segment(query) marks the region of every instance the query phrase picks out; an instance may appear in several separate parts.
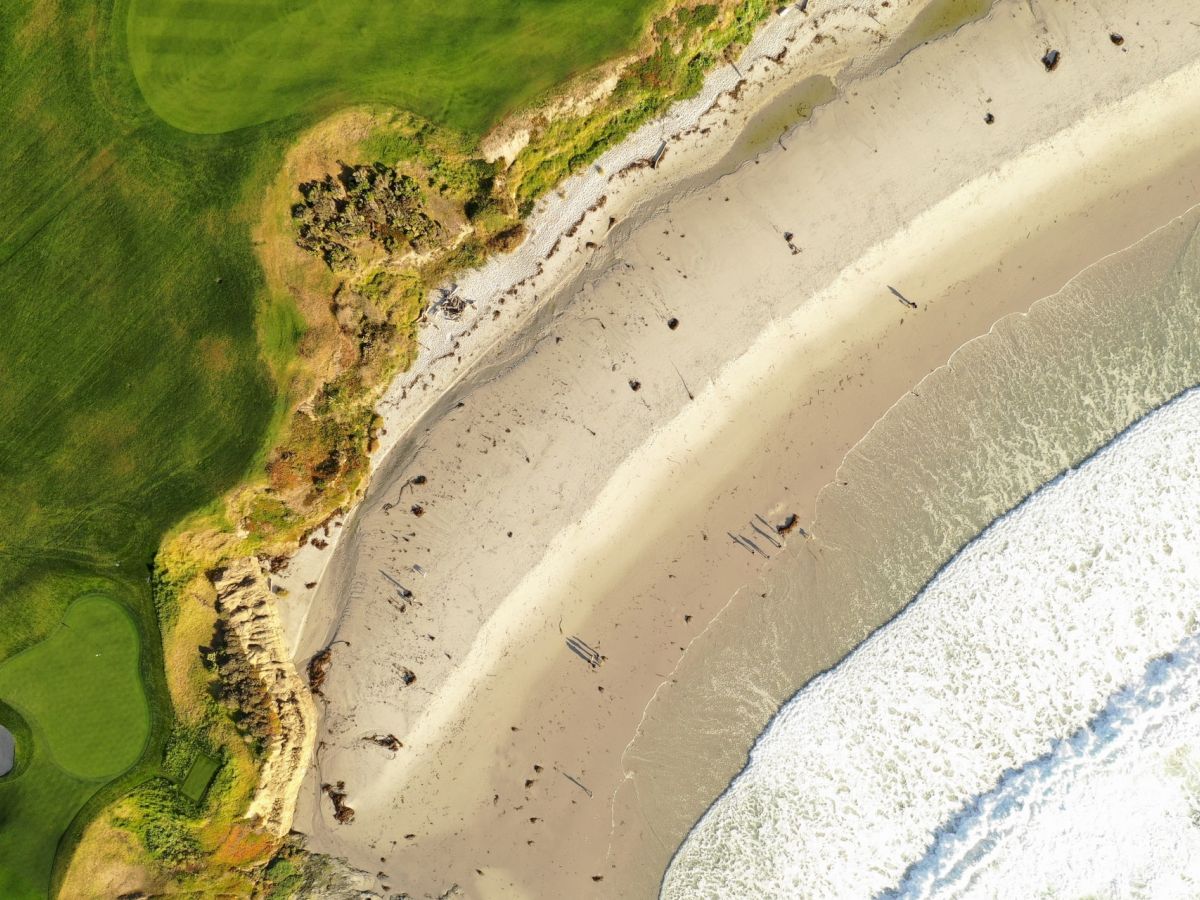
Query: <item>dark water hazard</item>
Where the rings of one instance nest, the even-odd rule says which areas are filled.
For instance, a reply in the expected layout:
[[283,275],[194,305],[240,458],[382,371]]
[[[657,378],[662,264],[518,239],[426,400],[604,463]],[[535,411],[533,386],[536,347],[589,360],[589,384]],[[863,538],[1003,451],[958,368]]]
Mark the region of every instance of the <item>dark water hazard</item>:
[[[718,176],[727,174],[776,146],[786,149],[789,132],[810,119],[817,109],[835,99],[838,94],[838,87],[831,78],[821,73],[803,79],[790,86],[758,111],[742,130],[717,167]],[[933,0],[918,14],[904,31],[890,43],[871,68],[876,71],[892,67],[909,53],[921,46],[952,34],[963,26],[983,18],[989,13],[994,0]]]
[[775,146],[786,146],[786,137],[791,130],[810,119],[817,108],[833,100],[837,95],[837,89],[833,81],[825,75],[812,75],[792,85],[759,110],[740,133],[720,164],[721,174],[731,171]]
[[923,9],[897,39],[890,43],[878,63],[879,69],[886,69],[897,63],[910,52],[925,44],[950,35],[965,25],[985,17],[991,9],[994,0],[934,0]]
[[1135,245],[1096,264],[1055,295],[1036,303],[1029,313],[1005,317],[987,335],[970,342],[894,406],[847,456],[834,481],[820,496],[811,540],[793,539],[759,583],[747,586],[689,652],[647,711],[641,732],[624,757],[634,785],[618,795],[613,821],[637,822],[645,838],[629,863],[657,881],[683,837],[746,762],[748,750],[780,706],[816,675],[829,668],[905,606],[954,554],[991,522],[1066,468],[1076,465],[1142,416],[1200,381],[1200,213],[1194,211]]

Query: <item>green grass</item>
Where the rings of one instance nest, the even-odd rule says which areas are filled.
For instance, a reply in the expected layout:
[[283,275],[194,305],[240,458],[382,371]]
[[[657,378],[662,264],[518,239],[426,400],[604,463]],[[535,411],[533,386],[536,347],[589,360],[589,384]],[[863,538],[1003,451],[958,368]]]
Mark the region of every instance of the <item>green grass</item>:
[[0,780],[0,898],[45,897],[86,824],[106,804],[163,775],[163,757],[175,722],[162,669],[161,638],[147,575],[163,533],[262,465],[264,440],[283,409],[270,372],[284,372],[304,329],[290,300],[269,296],[249,238],[265,190],[299,132],[342,103],[376,101],[405,107],[476,136],[506,111],[633,41],[654,3],[643,0],[439,0],[410,0],[385,7],[360,0],[28,0],[0,6],[0,163],[7,174],[0,218],[0,655],[0,721],[17,723],[26,761],[16,775]]
[[181,792],[190,799],[196,802],[200,802],[220,767],[221,763],[219,759],[205,753],[198,753],[180,787]]
[[[33,741],[32,730],[28,723],[20,713],[0,699],[0,726],[7,728],[14,740],[14,754],[13,767],[8,774],[2,777],[7,780],[15,780],[17,776],[27,769],[33,754]],[[4,817],[0,809],[0,820]]]
[[[161,666],[161,644],[145,575],[164,530],[242,478],[271,412],[272,391],[253,327],[263,281],[250,244],[246,185],[261,184],[274,171],[288,136],[265,128],[255,135],[216,138],[185,135],[161,122],[143,103],[124,56],[123,9],[76,0],[53,9],[44,3],[7,4],[0,11],[0,99],[6,126],[0,133],[0,161],[10,175],[0,217],[0,554],[0,666],[22,651],[41,656],[72,601],[84,594],[101,593],[126,610],[125,629],[136,628],[143,651],[137,664],[153,714],[147,740],[144,710],[136,745],[116,747],[107,761],[80,760],[54,729],[72,718],[50,693],[33,700],[34,759],[20,778],[0,780],[0,897],[45,897],[60,844],[69,851],[85,816],[156,771],[172,715]],[[20,685],[7,674],[5,696],[30,698],[37,685]],[[54,763],[56,758],[90,777],[82,780]],[[123,768],[128,773],[89,800]]]
[[103,787],[124,771],[143,779],[153,767],[137,764],[158,744],[151,728],[151,703],[161,718],[170,714],[162,696],[158,654],[147,622],[131,616],[139,594],[125,582],[58,570],[25,589],[24,597],[60,597],[65,611],[48,636],[0,663],[0,721],[17,735],[17,771],[0,782],[0,898],[44,897],[61,837],[70,831],[90,802],[116,796]]
[[19,720],[16,773],[0,780],[0,831],[6,838],[0,846],[0,896],[17,898],[42,893],[57,843],[57,836],[99,785],[130,768],[142,754],[150,733],[150,717],[139,665],[140,639],[137,627],[124,606],[101,594],[88,594],[71,603],[64,618],[50,637],[0,664],[0,720],[10,727]]
[[132,0],[128,31],[130,52],[137,78],[151,107],[168,122],[184,130],[201,133],[226,132],[320,107],[329,108],[351,101],[383,102],[410,110],[470,133],[480,133],[510,109],[629,46],[639,35],[652,4],[644,0],[404,0],[387,4],[358,0]]
[[23,715],[43,745],[49,761],[82,781],[109,778],[124,772],[137,761],[149,735],[149,712],[138,672],[139,638],[130,616],[120,605],[102,595],[88,595],[77,600],[69,607],[63,622],[50,637],[0,665],[0,697]]

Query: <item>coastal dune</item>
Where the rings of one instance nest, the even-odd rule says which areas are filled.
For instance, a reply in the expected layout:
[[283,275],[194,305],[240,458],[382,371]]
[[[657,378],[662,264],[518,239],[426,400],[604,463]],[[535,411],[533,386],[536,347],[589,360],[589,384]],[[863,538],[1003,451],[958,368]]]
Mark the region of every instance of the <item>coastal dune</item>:
[[[667,833],[638,819],[638,781],[625,754],[651,701],[693,642],[784,545],[805,540],[802,528],[780,535],[773,526],[793,520],[806,527],[843,457],[886,411],[965,342],[1200,202],[1200,68],[1194,64],[1200,31],[1186,25],[1189,4],[1170,1],[1134,18],[1128,3],[1094,2],[1080,8],[1000,1],[987,18],[911,53],[886,71],[842,79],[835,97],[751,159],[718,159],[604,234],[590,264],[547,297],[540,326],[497,350],[485,379],[425,431],[405,435],[342,536],[297,643],[300,658],[331,648],[318,749],[295,822],[313,849],[338,855],[412,896],[439,896],[453,887],[477,897],[652,896],[670,855],[704,806],[683,805]],[[815,615],[805,652],[828,665],[844,655],[878,622],[831,628],[834,617]],[[338,823],[321,784],[340,784],[354,819]],[[743,700],[765,719],[779,699],[749,694]],[[1049,48],[1063,54],[1052,72],[1039,61]],[[746,747],[754,735],[729,734]]]

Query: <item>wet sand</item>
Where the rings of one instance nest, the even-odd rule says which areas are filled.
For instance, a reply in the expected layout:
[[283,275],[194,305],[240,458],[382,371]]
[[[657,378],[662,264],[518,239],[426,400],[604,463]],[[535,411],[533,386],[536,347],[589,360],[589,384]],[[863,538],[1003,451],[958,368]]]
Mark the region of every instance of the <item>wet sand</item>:
[[[498,377],[477,388],[381,473],[319,589],[341,618],[308,634],[309,646],[336,639],[320,748],[296,825],[317,849],[343,856],[413,896],[438,895],[453,886],[478,897],[649,896],[680,833],[656,835],[662,852],[633,867],[623,842],[642,838],[637,821],[613,821],[613,795],[627,783],[622,757],[656,688],[670,677],[686,647],[767,561],[726,534],[744,535],[768,556],[776,552],[765,527],[795,513],[803,525],[844,455],[889,407],[965,342],[1200,201],[1200,135],[1193,51],[1160,9],[1160,21],[1122,22],[1122,3],[1048,11],[1036,20],[1025,3],[1000,3],[987,20],[913,53],[880,77],[853,82],[778,147],[721,179],[698,176],[681,192],[613,229],[591,264],[549,301],[556,314],[531,346],[508,348]],[[355,821],[339,826],[317,786],[343,780]],[[850,649],[845,634],[819,634],[810,639],[835,655]],[[1049,74],[1038,61],[1048,42],[1063,51],[1063,63]],[[594,668],[567,644],[575,637],[604,656]],[[393,753],[362,738],[393,733],[405,745]],[[1113,29],[1128,34],[1121,48],[1107,37]],[[1172,4],[1171,15],[1185,22],[1186,5]]]

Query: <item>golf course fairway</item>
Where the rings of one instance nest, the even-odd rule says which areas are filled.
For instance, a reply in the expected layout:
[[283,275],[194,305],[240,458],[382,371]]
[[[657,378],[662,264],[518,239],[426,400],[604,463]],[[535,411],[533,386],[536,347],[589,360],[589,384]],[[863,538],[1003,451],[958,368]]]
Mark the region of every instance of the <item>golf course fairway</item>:
[[216,0],[132,0],[129,18],[129,51],[136,77],[152,110],[179,129],[202,133],[223,132],[288,116],[299,111],[373,100],[407,109],[469,133],[480,133],[510,109],[627,47],[638,35],[652,6],[644,0],[612,0],[599,4],[576,0],[413,0],[381,7],[371,0],[251,0],[237,4]]
[[262,468],[273,423],[282,422],[288,400],[274,374],[285,369],[305,331],[289,298],[268,290],[251,238],[266,190],[300,133],[342,106],[372,101],[422,113],[473,142],[504,113],[635,43],[654,5],[635,0],[596,5],[577,0],[416,0],[383,8],[366,0],[33,0],[0,8],[0,161],[11,176],[0,218],[0,607],[0,723],[17,735],[17,768],[0,781],[0,898],[15,900],[52,893],[85,826],[105,805],[163,774],[164,749],[176,721],[165,677],[161,634],[148,575],[165,532]]

